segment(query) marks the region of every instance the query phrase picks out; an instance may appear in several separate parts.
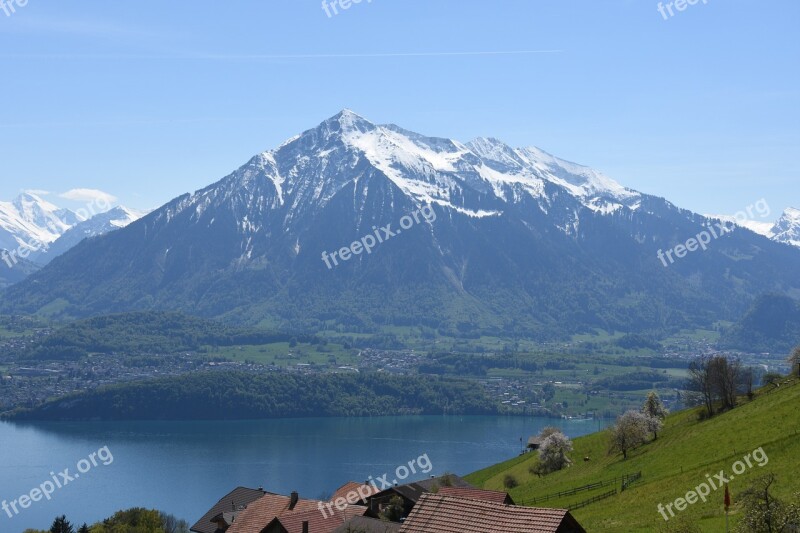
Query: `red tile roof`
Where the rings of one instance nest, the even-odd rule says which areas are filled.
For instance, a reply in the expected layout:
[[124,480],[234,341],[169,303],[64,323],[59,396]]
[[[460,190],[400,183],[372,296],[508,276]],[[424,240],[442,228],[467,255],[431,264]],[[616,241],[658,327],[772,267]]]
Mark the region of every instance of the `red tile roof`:
[[506,505],[480,500],[460,498],[429,493],[422,496],[401,528],[400,533],[584,533],[583,529],[571,516],[567,510],[536,508]]
[[251,489],[243,487],[238,487],[222,498],[192,526],[191,531],[197,533],[214,533],[217,529],[217,525],[210,520],[224,513],[236,512],[243,508],[248,504],[261,498],[265,493],[262,489]]
[[350,519],[357,516],[362,516],[368,511],[366,507],[360,506],[348,505],[343,511],[338,509],[334,505],[332,508],[333,513],[328,512],[327,507],[325,514],[317,508],[301,512],[286,513],[275,519],[288,533],[302,533],[302,526],[303,522],[309,522],[309,533],[331,533],[340,526]]
[[320,502],[316,500],[310,500],[300,499],[293,510],[289,511],[290,497],[269,493],[249,504],[237,517],[233,524],[225,533],[260,533],[273,519],[314,510],[319,514],[318,506]]
[[475,488],[453,487],[441,487],[436,494],[444,496],[448,496],[493,502],[503,504],[509,504],[513,505],[513,501],[508,493],[504,492],[479,489]]
[[333,533],[351,533],[355,532],[364,533],[399,533],[401,525],[400,523],[389,522],[367,517],[354,517],[343,524],[333,531]]
[[346,499],[349,493],[358,494],[360,499],[360,494],[366,494],[368,497],[379,492],[380,492],[377,488],[371,485],[350,481],[336,490],[330,500],[331,502],[335,502],[337,498],[341,497]]

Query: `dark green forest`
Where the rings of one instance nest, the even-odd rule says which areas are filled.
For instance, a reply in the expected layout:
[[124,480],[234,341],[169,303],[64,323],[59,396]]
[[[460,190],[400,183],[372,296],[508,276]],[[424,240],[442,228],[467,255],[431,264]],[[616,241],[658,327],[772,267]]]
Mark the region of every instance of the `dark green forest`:
[[20,355],[24,358],[51,360],[78,359],[91,353],[122,353],[130,355],[155,354],[170,354],[185,351],[195,351],[205,346],[221,346],[267,344],[275,342],[287,342],[292,339],[304,342],[313,341],[312,337],[267,332],[233,326],[220,322],[178,313],[152,311],[115,314],[77,321],[62,326]]
[[102,387],[92,391],[74,394],[50,401],[32,410],[17,410],[4,417],[19,420],[198,420],[354,416],[460,414],[496,414],[499,409],[480,387],[463,380],[430,376],[396,376],[380,373],[336,374],[319,375],[277,372],[257,375],[240,372],[205,372]]

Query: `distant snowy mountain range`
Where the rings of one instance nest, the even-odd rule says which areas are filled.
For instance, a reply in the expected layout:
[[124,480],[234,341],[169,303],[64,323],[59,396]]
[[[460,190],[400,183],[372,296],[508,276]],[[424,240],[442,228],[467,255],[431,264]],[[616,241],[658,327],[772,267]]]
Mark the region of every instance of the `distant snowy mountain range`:
[[785,210],[777,221],[773,223],[749,219],[744,220],[728,215],[708,215],[709,218],[713,218],[730,223],[733,223],[778,242],[795,246],[800,248],[800,209],[790,207]]
[[[309,332],[330,329],[362,333],[382,331],[382,327],[412,327],[453,335],[531,336],[552,340],[585,331],[672,332],[740,318],[761,293],[800,294],[800,249],[782,243],[798,242],[796,210],[788,210],[769,238],[728,224],[728,230],[704,250],[688,254],[667,267],[657,256],[707,230],[710,220],[660,198],[626,188],[599,171],[563,160],[534,147],[515,148],[491,137],[465,142],[421,135],[391,124],[379,126],[347,109],[272,149],[258,154],[228,176],[192,194],[182,195],[120,230],[80,242],[44,268],[5,290],[0,302],[0,313],[28,313],[56,309],[66,318],[142,309],[177,310],[247,323],[268,323],[282,329]],[[405,226],[402,221],[423,208],[435,215]],[[382,237],[368,252],[355,244],[368,236]],[[325,254],[337,252],[341,261],[330,269]],[[68,235],[65,228],[51,234]]]
[[119,205],[104,212],[86,211],[88,215],[83,215],[66,208],[56,206],[35,193],[25,192],[10,202],[0,201],[0,249],[10,254],[16,253],[15,258],[22,259],[41,266],[68,250],[85,238],[98,236],[123,227],[140,218],[145,214]]

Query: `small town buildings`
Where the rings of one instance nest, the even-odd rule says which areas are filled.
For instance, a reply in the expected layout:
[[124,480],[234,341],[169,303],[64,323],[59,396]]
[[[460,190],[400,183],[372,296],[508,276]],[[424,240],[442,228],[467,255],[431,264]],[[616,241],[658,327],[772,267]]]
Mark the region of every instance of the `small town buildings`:
[[[302,499],[296,491],[288,496],[267,492],[262,489],[237,488],[219,500],[190,530],[194,533],[510,533],[586,533],[567,510],[516,506],[508,493],[478,489],[457,476],[447,475],[392,487],[377,493],[370,485],[350,482],[337,489],[331,501]],[[396,521],[388,521],[383,512],[389,504],[399,508],[398,502],[402,502],[403,513],[396,513]],[[359,494],[365,496],[357,500]]]
[[403,508],[402,517],[406,518],[423,494],[436,491],[444,487],[476,488],[455,474],[446,474],[446,475],[394,486],[383,490],[368,498],[369,517],[380,518],[382,514],[391,504],[393,499],[399,497],[402,501]]

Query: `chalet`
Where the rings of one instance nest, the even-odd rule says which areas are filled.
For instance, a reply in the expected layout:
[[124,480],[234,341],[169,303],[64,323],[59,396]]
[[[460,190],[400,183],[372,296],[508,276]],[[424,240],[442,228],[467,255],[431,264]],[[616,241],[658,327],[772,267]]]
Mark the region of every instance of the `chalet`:
[[489,501],[461,498],[427,493],[423,494],[399,530],[399,533],[586,533],[584,529],[571,515],[568,510],[536,508],[502,504]]
[[540,437],[536,436],[532,436],[528,439],[527,448],[527,449],[531,451],[535,451],[539,449],[543,440]]
[[[330,502],[300,498],[297,491],[288,496],[267,492],[262,489],[250,489],[239,487],[221,499],[191,528],[192,533],[429,533],[575,533],[586,533],[567,510],[535,508],[516,506],[508,493],[475,488],[458,476],[447,475],[398,486],[376,492],[370,485],[351,482],[339,487]],[[393,499],[397,502],[398,497],[403,506],[402,513],[397,513],[398,522],[386,522],[380,516]],[[355,495],[365,495],[369,492],[375,492],[358,501]],[[367,505],[352,504],[364,500]]]
[[220,533],[225,532],[242,510],[249,504],[264,496],[267,493],[261,489],[253,489],[242,487],[238,487],[222,498],[189,529],[194,533]]
[[293,515],[313,511],[320,515],[318,508],[320,501],[301,499],[297,492],[293,492],[289,497],[272,493],[268,493],[247,505],[238,515],[231,526],[227,529],[226,533],[260,533],[277,517],[288,519]]
[[401,485],[397,485],[381,491],[368,498],[368,515],[374,518],[380,518],[382,513],[390,504],[393,498],[399,497],[403,503],[402,517],[408,516],[414,506],[423,494],[437,491],[443,487],[475,488],[463,479],[452,474],[441,476]]
[[[201,518],[190,530],[194,533],[331,533],[352,519],[363,517],[369,509],[364,505],[348,505],[347,500],[354,500],[353,495],[374,493],[374,486],[370,492],[369,486],[351,482],[341,487],[335,494],[334,503],[341,497],[345,500],[337,506],[327,502],[300,498],[298,493],[294,492],[289,496],[266,492],[261,489],[256,490],[239,487],[224,497]],[[398,530],[389,528],[387,533],[393,533]]]

